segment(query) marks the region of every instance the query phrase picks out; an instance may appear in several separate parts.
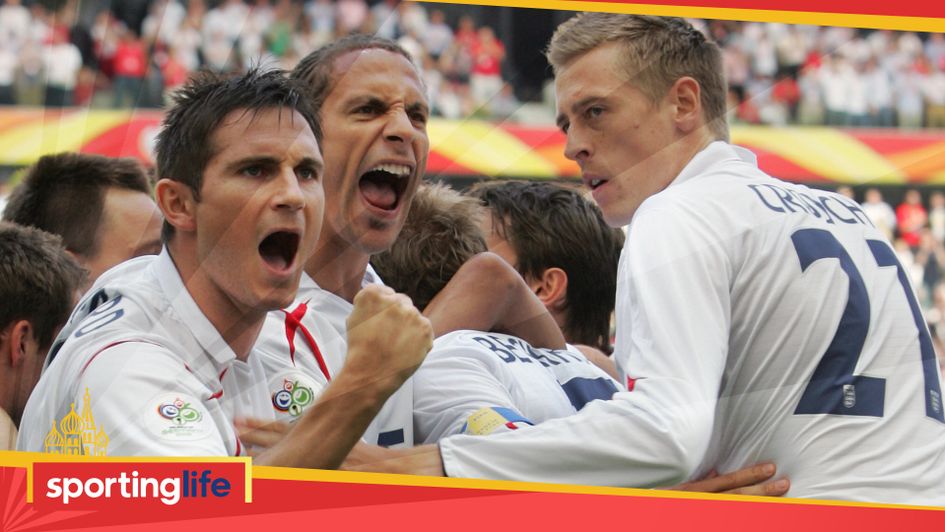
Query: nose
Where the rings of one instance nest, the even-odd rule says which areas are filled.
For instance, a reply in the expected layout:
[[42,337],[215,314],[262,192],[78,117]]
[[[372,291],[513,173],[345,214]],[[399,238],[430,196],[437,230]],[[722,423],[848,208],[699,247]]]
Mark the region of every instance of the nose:
[[566,143],[564,153],[565,157],[576,162],[581,166],[591,154],[591,146],[586,136],[581,133],[578,129],[572,126],[569,130],[566,136]]
[[392,109],[385,124],[383,133],[386,140],[393,142],[401,142],[408,145],[413,139],[416,134],[416,130],[405,109],[397,109]]
[[294,168],[286,166],[281,169],[278,178],[273,182],[277,188],[273,196],[272,204],[274,209],[299,210],[305,206],[305,196]]

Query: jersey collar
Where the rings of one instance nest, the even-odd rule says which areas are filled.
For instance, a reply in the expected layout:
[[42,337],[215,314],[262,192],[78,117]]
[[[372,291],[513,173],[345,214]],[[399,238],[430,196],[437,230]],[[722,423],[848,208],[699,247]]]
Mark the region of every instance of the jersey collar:
[[209,320],[199,308],[184,284],[168,250],[165,246],[154,264],[154,271],[161,288],[174,310],[181,319],[182,324],[187,328],[203,349],[207,353],[220,365],[225,365],[236,359],[236,355]]
[[678,185],[694,177],[707,172],[710,167],[722,163],[733,160],[739,160],[757,166],[757,159],[754,153],[744,148],[721,141],[714,141],[695,155],[672,182],[669,186]]

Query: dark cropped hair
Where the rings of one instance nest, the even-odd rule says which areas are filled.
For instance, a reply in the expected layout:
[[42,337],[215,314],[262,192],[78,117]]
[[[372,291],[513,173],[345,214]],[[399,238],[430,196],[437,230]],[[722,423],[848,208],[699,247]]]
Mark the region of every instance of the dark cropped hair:
[[317,114],[320,113],[322,105],[334,86],[335,80],[333,76],[334,63],[337,58],[349,52],[370,49],[379,49],[402,55],[412,62],[410,55],[406,50],[393,41],[372,35],[362,34],[352,34],[324,46],[309,54],[300,61],[291,73],[291,77],[303,81]]
[[517,256],[517,269],[523,276],[540,279],[545,270],[554,267],[562,269],[568,276],[565,307],[566,315],[562,330],[568,342],[593,346],[607,353],[611,352],[610,339],[610,318],[615,306],[617,267],[624,239],[623,232],[606,224],[598,207],[574,190],[551,184],[521,181],[481,183],[470,190],[490,211],[495,231],[511,245]]
[[42,157],[28,169],[22,181],[12,192],[3,214],[3,219],[20,225],[34,227],[60,236],[67,250],[78,255],[89,257],[96,255],[99,245],[96,238],[104,207],[105,196],[109,188],[127,189],[151,195],[150,183],[144,168],[136,160],[128,158],[111,158],[98,155],[75,153],[61,153]]
[[[192,191],[195,199],[199,201],[204,169],[220,147],[213,145],[212,136],[224,118],[234,111],[242,110],[249,113],[275,108],[287,108],[296,111],[305,119],[320,143],[322,136],[316,114],[300,83],[287,77],[284,71],[252,69],[245,73],[231,78],[208,72],[201,72],[192,77],[174,96],[174,105],[165,116],[162,129],[157,138],[156,151],[157,177],[185,183]],[[173,234],[173,228],[165,221],[162,235],[165,241]]]
[[85,284],[86,272],[64,249],[59,237],[32,227],[27,227],[0,221],[0,330],[12,323],[24,319],[30,322],[41,351],[46,350],[51,344],[57,331],[66,321],[72,309],[76,292]]

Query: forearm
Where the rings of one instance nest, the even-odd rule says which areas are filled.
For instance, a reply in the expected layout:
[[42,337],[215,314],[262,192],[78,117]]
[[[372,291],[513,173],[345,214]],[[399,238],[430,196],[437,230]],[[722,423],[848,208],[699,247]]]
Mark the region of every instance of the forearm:
[[406,449],[388,449],[362,444],[355,447],[340,468],[344,470],[435,476],[445,476],[438,446],[436,444],[419,446]]
[[438,337],[452,331],[464,329],[501,332],[520,337],[534,346],[559,349],[564,348],[564,338],[553,318],[513,268],[498,256],[490,253],[482,253],[467,261],[427,307],[424,312],[434,326],[434,334]]
[[[633,392],[618,394],[613,401],[594,401],[573,416],[550,420],[534,427],[525,427],[513,432],[483,437],[459,435],[439,441],[445,471],[448,476],[559,483],[640,487],[650,488],[675,484],[689,478],[698,466],[707,448],[712,426],[712,411],[708,404],[681,404],[647,395],[665,395],[661,390],[645,390],[657,383],[650,381]],[[678,387],[686,383],[664,382],[661,386]]]

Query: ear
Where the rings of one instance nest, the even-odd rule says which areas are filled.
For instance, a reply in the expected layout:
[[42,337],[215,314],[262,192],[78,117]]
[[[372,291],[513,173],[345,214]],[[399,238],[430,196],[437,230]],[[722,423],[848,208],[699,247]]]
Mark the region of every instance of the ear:
[[34,329],[31,323],[26,320],[17,320],[10,325],[4,335],[8,340],[7,345],[9,349],[4,355],[9,355],[10,367],[17,367],[28,357],[35,356],[38,350],[38,346],[34,335]]
[[561,268],[553,267],[543,271],[538,279],[532,278],[527,279],[527,283],[536,295],[549,310],[559,311],[564,309],[566,302],[566,297],[568,281],[567,275]]
[[155,187],[155,195],[158,206],[162,212],[166,221],[178,231],[191,232],[196,229],[195,208],[196,202],[189,186],[184,183],[164,178],[158,181]]
[[689,134],[705,124],[701,98],[701,88],[698,82],[693,78],[685,76],[676,80],[669,90],[668,96],[674,108],[674,114],[673,119],[678,129],[684,134]]

